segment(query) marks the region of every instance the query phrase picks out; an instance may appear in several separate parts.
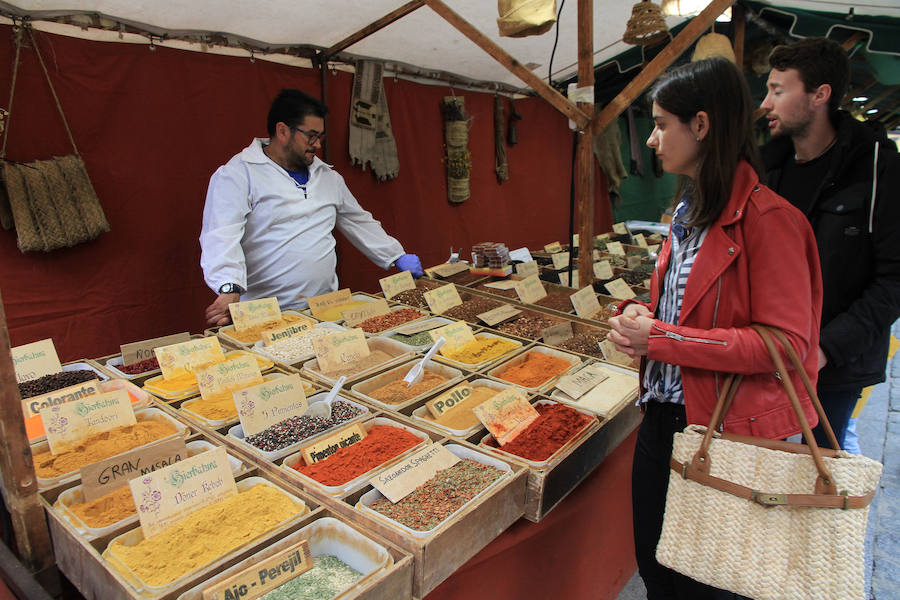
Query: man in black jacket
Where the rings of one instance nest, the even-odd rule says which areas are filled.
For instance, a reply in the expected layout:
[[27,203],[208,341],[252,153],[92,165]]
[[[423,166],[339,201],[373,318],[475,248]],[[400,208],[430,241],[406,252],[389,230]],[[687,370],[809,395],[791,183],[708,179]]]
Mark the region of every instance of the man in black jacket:
[[[837,438],[843,447],[846,426],[863,388],[884,381],[891,325],[900,315],[900,156],[882,128],[859,121],[838,108],[849,83],[849,60],[839,44],[823,38],[808,38],[787,46],[779,46],[771,53],[767,95],[761,106],[766,110],[772,139],[762,150],[769,186],[805,213],[815,231],[821,263],[824,293],[819,354],[818,392]],[[828,445],[820,425],[814,430],[819,445]]]

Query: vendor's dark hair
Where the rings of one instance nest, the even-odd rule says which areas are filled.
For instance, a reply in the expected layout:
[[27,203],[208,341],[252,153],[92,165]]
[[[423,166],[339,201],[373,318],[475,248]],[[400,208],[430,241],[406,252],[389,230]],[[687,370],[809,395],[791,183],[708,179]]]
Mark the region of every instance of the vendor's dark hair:
[[274,136],[277,122],[283,122],[290,127],[294,127],[300,125],[306,117],[311,115],[316,117],[325,118],[328,109],[322,101],[299,90],[293,89],[282,89],[272,102],[267,119],[267,129],[270,136]]
[[831,88],[831,95],[829,99],[829,110],[832,115],[838,110],[849,85],[850,73],[849,57],[839,43],[822,37],[802,39],[789,45],[775,46],[769,57],[769,65],[780,72],[792,68],[797,70],[807,93],[813,93],[821,84],[829,84]]
[[714,223],[728,202],[735,173],[740,160],[744,159],[761,175],[763,171],[753,131],[753,108],[747,82],[734,64],[723,58],[716,57],[686,64],[670,70],[655,83],[649,94],[650,101],[678,117],[681,122],[687,124],[702,110],[709,116],[709,132],[701,142],[696,178],[693,182],[683,182],[676,200],[686,191],[691,195],[690,207],[686,218],[687,226],[704,228]]

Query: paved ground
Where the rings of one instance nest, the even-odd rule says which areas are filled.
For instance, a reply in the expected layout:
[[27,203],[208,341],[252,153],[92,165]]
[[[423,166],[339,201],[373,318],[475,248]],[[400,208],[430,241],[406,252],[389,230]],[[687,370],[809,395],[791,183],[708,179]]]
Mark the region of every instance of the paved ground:
[[[900,352],[896,352],[888,364],[885,382],[873,388],[858,421],[857,430],[862,454],[880,461],[885,465],[879,490],[870,509],[867,533],[866,552],[866,587],[868,600],[887,600],[900,598]],[[617,600],[638,600],[646,597],[646,591],[639,576],[635,574],[619,595]],[[900,339],[900,320],[893,327],[893,337]]]

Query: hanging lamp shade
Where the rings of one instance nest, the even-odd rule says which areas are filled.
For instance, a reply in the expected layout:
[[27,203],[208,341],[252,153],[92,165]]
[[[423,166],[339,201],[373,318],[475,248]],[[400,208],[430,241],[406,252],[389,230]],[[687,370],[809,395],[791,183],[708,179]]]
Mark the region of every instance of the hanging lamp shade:
[[643,1],[633,5],[631,17],[628,22],[623,37],[623,41],[629,44],[644,46],[654,46],[672,38],[666,23],[660,7],[649,1]]
[[696,61],[712,57],[722,57],[737,65],[735,54],[730,41],[725,35],[714,33],[710,33],[703,36],[697,41],[691,61]]

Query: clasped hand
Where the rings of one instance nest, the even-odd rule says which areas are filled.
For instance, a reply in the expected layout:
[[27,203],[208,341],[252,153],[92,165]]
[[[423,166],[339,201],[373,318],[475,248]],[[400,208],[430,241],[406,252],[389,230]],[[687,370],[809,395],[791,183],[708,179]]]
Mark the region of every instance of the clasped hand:
[[628,305],[620,315],[610,318],[609,323],[612,329],[606,338],[615,344],[617,350],[633,358],[647,355],[649,334],[654,318],[650,310],[645,305],[633,303]]

